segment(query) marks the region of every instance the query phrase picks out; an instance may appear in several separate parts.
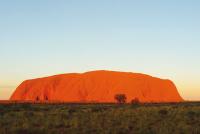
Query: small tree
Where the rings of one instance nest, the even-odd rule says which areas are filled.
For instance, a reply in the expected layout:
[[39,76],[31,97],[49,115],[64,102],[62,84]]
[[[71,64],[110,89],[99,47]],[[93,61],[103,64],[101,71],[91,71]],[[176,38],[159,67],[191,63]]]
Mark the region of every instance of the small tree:
[[131,101],[131,104],[134,106],[139,106],[140,104],[140,102],[138,98],[137,97],[135,98]]
[[131,99],[131,104],[134,108],[140,106],[140,101],[137,97],[135,98],[132,100]]
[[115,97],[114,97],[117,102],[117,103],[122,104],[126,103],[126,101],[127,99],[125,94],[116,94]]

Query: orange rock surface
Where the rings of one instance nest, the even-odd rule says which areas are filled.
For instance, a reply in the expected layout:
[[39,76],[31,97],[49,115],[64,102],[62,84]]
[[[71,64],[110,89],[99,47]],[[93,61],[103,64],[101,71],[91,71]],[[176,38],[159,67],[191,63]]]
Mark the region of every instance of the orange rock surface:
[[142,102],[178,102],[183,101],[176,88],[172,81],[168,80],[161,79],[142,74],[134,73],[121,72],[107,71],[94,71],[92,72],[88,72],[80,74],[78,73],[64,74],[41,78],[29,80],[24,81],[15,91],[9,100],[22,101],[34,101],[38,100],[43,101],[47,100],[50,101],[76,102],[116,102],[114,98],[115,94],[125,94],[129,103],[132,99],[137,98]]

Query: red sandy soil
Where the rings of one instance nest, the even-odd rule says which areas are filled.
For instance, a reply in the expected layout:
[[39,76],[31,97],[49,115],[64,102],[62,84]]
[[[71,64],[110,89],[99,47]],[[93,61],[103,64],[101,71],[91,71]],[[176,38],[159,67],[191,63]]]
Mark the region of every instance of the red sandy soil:
[[157,78],[147,75],[135,73],[120,72],[108,71],[91,71],[93,72],[88,72],[81,74],[77,73],[65,74],[57,75],[48,77],[29,80],[24,81],[14,92],[10,99],[12,101],[34,101],[38,100],[41,101],[45,101],[71,102],[87,102],[85,103],[91,102],[102,103],[115,102],[114,96],[117,94],[125,94],[127,97],[127,101],[131,102],[132,99],[137,98],[142,102],[182,102],[183,100],[177,91],[176,87],[172,81]]

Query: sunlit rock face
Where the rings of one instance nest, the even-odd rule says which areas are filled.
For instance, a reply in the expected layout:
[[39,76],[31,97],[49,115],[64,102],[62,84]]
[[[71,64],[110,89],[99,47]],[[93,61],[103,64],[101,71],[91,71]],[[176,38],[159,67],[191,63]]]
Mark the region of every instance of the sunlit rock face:
[[96,102],[100,103],[111,102],[117,102],[113,97],[117,94],[125,94],[127,98],[127,102],[131,102],[134,98],[138,98],[142,102],[178,102],[183,101],[176,88],[172,81],[168,80],[161,79],[142,74],[134,73],[123,72],[107,71],[91,71],[93,72],[88,72],[80,74],[76,73],[57,75],[48,77],[29,80],[24,81],[15,91],[9,100],[26,101],[51,101],[74,102]]

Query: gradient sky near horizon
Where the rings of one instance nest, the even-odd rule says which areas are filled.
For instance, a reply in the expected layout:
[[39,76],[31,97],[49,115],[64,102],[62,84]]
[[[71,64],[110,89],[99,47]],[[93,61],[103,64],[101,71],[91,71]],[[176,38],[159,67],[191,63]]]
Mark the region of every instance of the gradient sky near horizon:
[[38,0],[1,0],[0,3],[0,99],[8,99],[14,90],[23,80],[51,75],[63,73],[76,72],[83,72],[93,70],[110,70],[134,72],[144,73],[154,76],[173,80],[183,98],[189,100],[200,100],[200,5],[200,0],[194,0],[123,0]]

